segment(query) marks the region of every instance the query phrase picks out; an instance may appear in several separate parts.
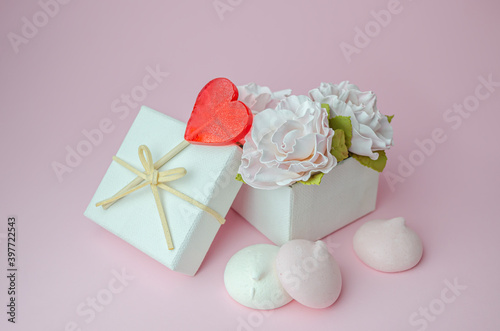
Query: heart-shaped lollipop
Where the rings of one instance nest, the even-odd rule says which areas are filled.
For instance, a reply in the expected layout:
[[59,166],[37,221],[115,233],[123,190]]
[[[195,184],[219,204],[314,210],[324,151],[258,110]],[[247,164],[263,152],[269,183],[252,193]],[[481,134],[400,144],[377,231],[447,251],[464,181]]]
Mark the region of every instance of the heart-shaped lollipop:
[[237,101],[238,97],[238,91],[236,86],[229,80],[225,78],[216,78],[205,85],[198,95],[190,118],[187,124],[184,139],[193,144],[220,145],[229,145],[241,141],[249,131],[251,127],[253,119],[253,115],[249,109],[244,103]]

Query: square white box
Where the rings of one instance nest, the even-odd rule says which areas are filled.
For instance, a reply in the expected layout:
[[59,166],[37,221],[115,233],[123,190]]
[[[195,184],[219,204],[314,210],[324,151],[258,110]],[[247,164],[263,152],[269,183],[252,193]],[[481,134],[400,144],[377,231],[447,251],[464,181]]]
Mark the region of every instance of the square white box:
[[[96,203],[111,197],[137,176],[116,162],[112,162],[84,214],[95,222],[171,269],[189,275],[194,275],[202,262],[220,226],[219,222],[211,215],[166,191],[159,189],[159,193],[171,233],[174,246],[174,250],[168,250],[160,219],[151,188],[147,186],[124,197],[105,210],[101,207],[95,207]],[[158,170],[162,171],[182,166],[188,171],[185,176],[167,184],[175,189],[208,206],[225,217],[241,185],[235,178],[241,159],[241,149],[236,146],[211,146],[189,145]],[[186,125],[164,114],[143,106],[131,127],[116,155],[137,169],[144,171],[138,156],[138,149],[140,145],[148,146],[155,162],[183,140]]]
[[244,184],[240,190],[233,204],[232,208],[268,238],[276,244],[281,245],[292,239],[301,239],[316,240],[324,237],[372,211],[375,210],[379,173],[362,165],[351,157],[342,161],[331,171],[323,176],[321,185],[306,185],[299,183],[273,190],[256,189]]

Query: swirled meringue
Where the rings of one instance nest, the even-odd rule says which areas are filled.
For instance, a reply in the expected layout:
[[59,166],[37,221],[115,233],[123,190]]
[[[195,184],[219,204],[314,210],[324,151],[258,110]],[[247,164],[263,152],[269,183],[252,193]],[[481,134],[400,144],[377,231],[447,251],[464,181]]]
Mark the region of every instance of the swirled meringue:
[[313,308],[324,308],[328,307],[334,303],[340,295],[342,284],[342,279],[339,267],[337,263],[329,252],[328,248],[324,242],[319,240],[315,242],[301,239],[296,239],[285,243],[280,249],[276,261],[276,268],[278,272],[278,276],[284,288],[295,300],[304,305]]
[[375,220],[369,221],[362,225],[354,235],[353,244],[354,251],[363,262],[374,269],[385,272],[400,272],[414,267],[421,259],[423,252],[423,248],[422,243],[418,235],[411,229],[406,227],[404,218],[399,217],[389,220]]
[[279,308],[293,300],[284,289],[278,278],[275,263],[279,250],[278,246],[263,244],[259,244],[246,247],[238,252],[228,261],[224,274],[224,282],[229,295],[237,302],[247,307],[255,309],[272,309]]

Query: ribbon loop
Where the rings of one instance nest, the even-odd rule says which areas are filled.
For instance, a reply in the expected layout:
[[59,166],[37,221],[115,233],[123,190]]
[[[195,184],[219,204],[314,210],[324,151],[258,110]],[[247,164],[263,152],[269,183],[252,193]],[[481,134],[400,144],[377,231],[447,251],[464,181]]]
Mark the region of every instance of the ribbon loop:
[[152,159],[152,155],[149,149],[146,145],[141,145],[138,151],[139,157],[144,169],[146,170],[146,174],[153,174],[151,173],[155,170],[154,167],[154,163]]
[[173,181],[183,177],[187,174],[187,172],[185,168],[179,167],[181,168],[176,168],[162,172],[159,173],[158,181],[162,183]]
[[[162,225],[169,250],[174,249],[168,224],[158,191],[158,187],[171,193],[215,217],[220,224],[224,224],[225,220],[222,216],[212,209],[205,205],[180,192],[169,186],[164,184],[168,182],[174,181],[188,174],[185,168],[180,167],[160,172],[156,169],[162,165],[155,165],[151,152],[146,145],[141,145],[138,150],[139,158],[144,168],[144,172],[139,171],[126,162],[115,156],[112,159],[145,180],[142,184],[132,187],[128,186],[123,189],[113,197],[102,201],[96,204],[96,206],[105,206],[111,204],[117,200],[145,186],[150,185],[155,199],[156,204],[162,223]],[[165,156],[173,157],[183,149],[176,148]]]

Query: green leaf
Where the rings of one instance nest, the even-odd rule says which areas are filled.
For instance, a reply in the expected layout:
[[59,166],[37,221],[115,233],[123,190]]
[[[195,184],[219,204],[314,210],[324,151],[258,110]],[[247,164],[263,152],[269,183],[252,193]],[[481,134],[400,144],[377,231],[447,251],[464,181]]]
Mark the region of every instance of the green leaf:
[[391,116],[387,115],[386,116],[387,118],[389,123],[391,123],[392,119],[393,119],[394,115],[389,115]]
[[332,145],[331,154],[337,159],[337,163],[345,159],[349,156],[348,149],[345,143],[345,135],[344,131],[340,129],[336,129],[335,131],[334,129],[334,135],[332,141]]
[[329,126],[334,130],[340,129],[344,131],[345,137],[345,144],[349,149],[351,145],[352,133],[352,124],[349,116],[336,116],[333,118],[329,119]]
[[328,104],[324,103],[322,103],[321,106],[321,108],[325,108],[327,112],[328,116],[329,119],[330,115],[330,108]]
[[352,153],[351,155],[363,165],[368,167],[376,171],[381,172],[382,172],[386,165],[387,159],[387,155],[386,157],[385,151],[377,151],[375,152],[379,154],[379,156],[377,160],[373,160],[366,156],[357,155]]
[[325,174],[321,172],[316,174],[315,174],[310,177],[309,180],[305,181],[300,181],[298,182],[307,185],[320,185],[322,178],[324,175]]
[[246,184],[242,177],[242,175],[238,173],[235,178],[236,180],[242,182]]

